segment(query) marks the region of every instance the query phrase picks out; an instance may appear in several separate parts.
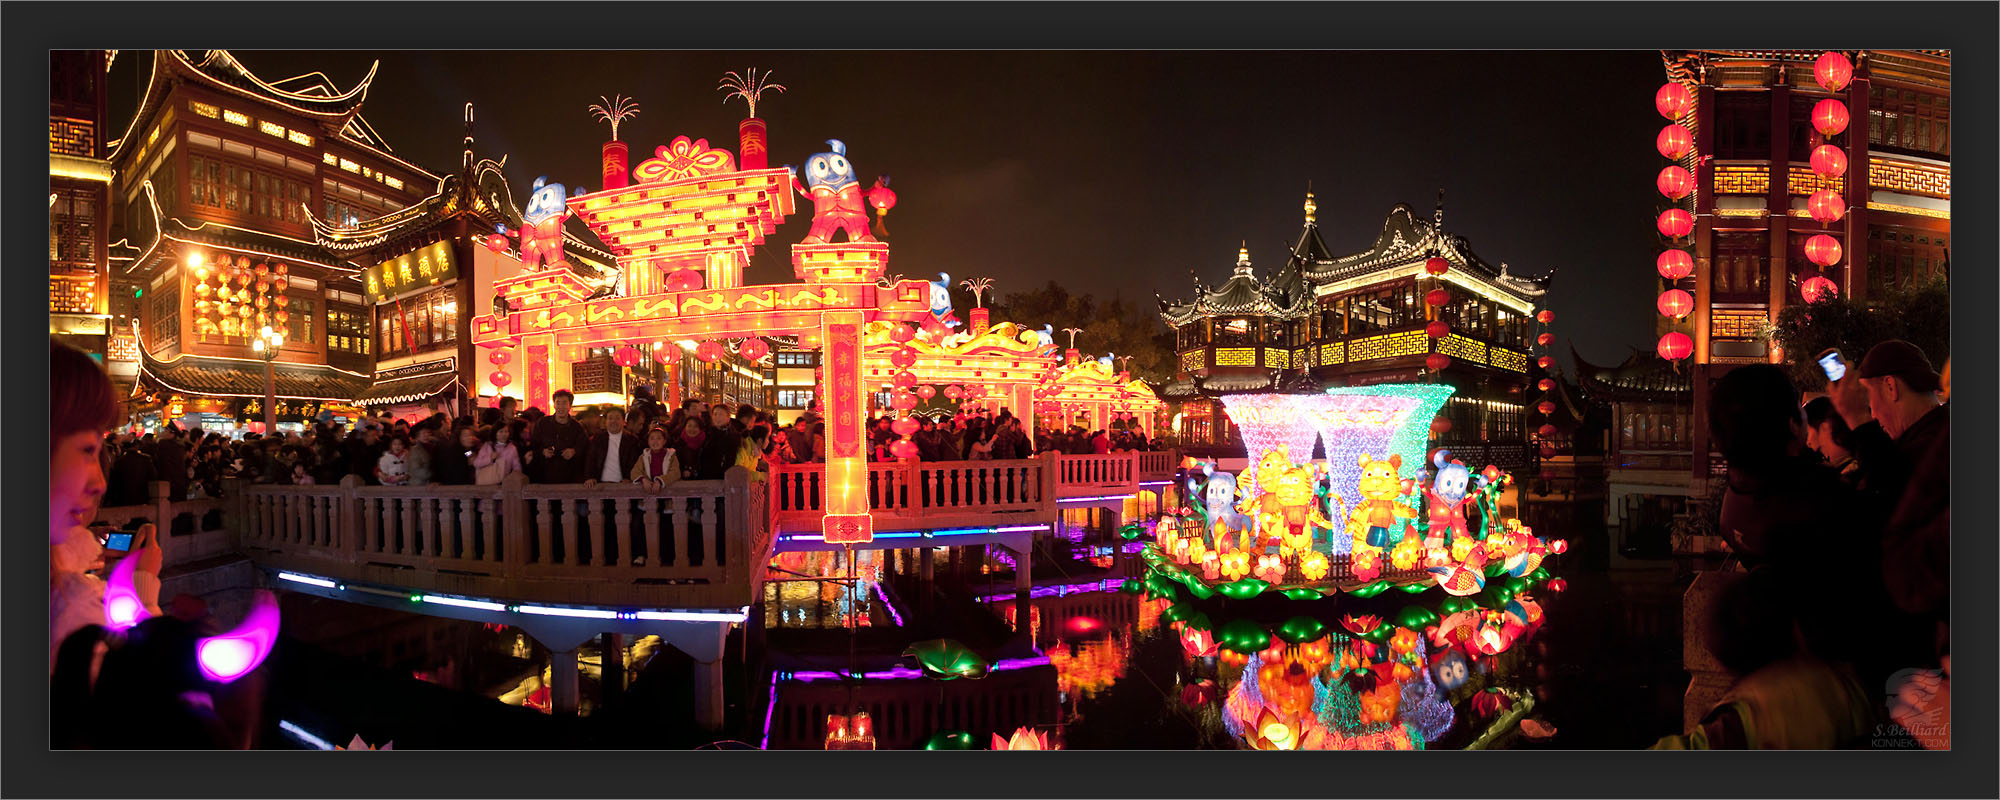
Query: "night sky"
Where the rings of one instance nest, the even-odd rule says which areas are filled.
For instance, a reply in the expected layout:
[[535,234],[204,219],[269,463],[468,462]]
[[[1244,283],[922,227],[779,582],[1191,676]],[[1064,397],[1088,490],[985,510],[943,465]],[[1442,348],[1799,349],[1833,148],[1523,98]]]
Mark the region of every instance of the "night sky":
[[[1211,284],[1224,280],[1244,239],[1261,276],[1273,275],[1298,233],[1308,180],[1316,194],[1322,237],[1340,255],[1369,247],[1394,203],[1409,203],[1427,217],[1440,187],[1446,190],[1447,229],[1467,238],[1482,258],[1528,276],[1563,267],[1547,304],[1557,313],[1555,351],[1566,366],[1569,342],[1589,360],[1611,364],[1652,343],[1656,133],[1663,123],[1650,102],[1663,77],[1658,52],[967,53],[963,52],[235,52],[266,81],[319,70],[344,91],[382,61],[361,113],[403,158],[443,174],[459,164],[464,102],[476,104],[476,154],[506,161],[517,202],[535,177],[599,189],[599,148],[610,132],[585,109],[602,95],[625,93],[644,109],[620,128],[634,164],[682,133],[734,151],[742,101],[723,105],[716,81],[728,70],[767,69],[789,91],[766,94],[758,109],[769,124],[773,165],[799,163],[840,137],[864,182],[889,174],[900,201],[890,215],[891,271],[915,278],[991,276],[1002,294],[1057,280],[1076,291],[1146,302],[1188,295],[1192,268]],[[803,236],[810,213],[803,207],[758,253],[747,278],[752,283],[792,281],[787,245]],[[151,54],[127,51],[113,64],[111,129],[120,132],[139,99]]]

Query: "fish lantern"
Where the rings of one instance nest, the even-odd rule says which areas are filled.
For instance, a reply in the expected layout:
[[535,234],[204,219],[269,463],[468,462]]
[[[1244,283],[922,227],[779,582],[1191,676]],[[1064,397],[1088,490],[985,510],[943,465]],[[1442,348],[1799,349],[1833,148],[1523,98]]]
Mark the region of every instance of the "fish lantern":
[[1662,195],[1674,200],[1682,199],[1692,192],[1694,185],[1694,176],[1686,169],[1677,165],[1668,165],[1657,175],[1656,186]]
[[1684,317],[1691,311],[1694,304],[1693,297],[1686,291],[1677,288],[1668,290],[1659,295],[1656,303],[1659,313],[1665,316],[1676,319]]
[[1656,108],[1663,117],[1669,120],[1676,120],[1684,116],[1694,103],[1693,93],[1686,85],[1676,81],[1670,81],[1662,86],[1656,93]]
[[1692,353],[1693,341],[1685,334],[1675,331],[1664,335],[1659,341],[1656,349],[1660,356],[1670,361],[1678,361],[1686,358]]
[[1433,256],[1426,260],[1425,265],[1425,270],[1427,274],[1434,276],[1441,276],[1445,274],[1449,271],[1450,267],[1449,261],[1441,257]]
[[1808,304],[1831,299],[1838,296],[1838,287],[1834,282],[1823,276],[1814,276],[1801,283],[1801,294]]
[[1427,324],[1425,330],[1427,336],[1434,339],[1442,339],[1448,336],[1450,332],[1450,328],[1449,324],[1441,320],[1437,320]]
[[1684,238],[1692,232],[1694,223],[1692,215],[1684,209],[1672,208],[1661,213],[1657,220],[1657,228],[1661,234],[1673,239]]
[[1839,262],[1842,256],[1842,249],[1839,241],[1833,237],[1825,234],[1815,234],[1807,239],[1804,248],[1806,255],[1811,262],[1822,267],[1831,266]]
[[1545,309],[1537,313],[1536,320],[1542,324],[1547,325],[1552,323],[1555,315],[1552,310]]
[[509,351],[502,349],[493,350],[489,355],[489,362],[496,366],[503,366],[510,362],[511,356]]
[[1556,405],[1553,401],[1545,400],[1538,403],[1536,407],[1538,412],[1545,416],[1553,414],[1556,409]]
[[1678,124],[1670,124],[1662,128],[1656,139],[1656,146],[1662,156],[1672,160],[1678,160],[1692,150],[1693,140],[1691,132],[1686,128]]
[[915,418],[906,416],[897,418],[891,425],[891,429],[899,435],[908,436],[915,434],[920,429],[921,425]]
[[725,349],[721,343],[713,340],[708,340],[698,344],[695,350],[696,358],[706,362],[716,362],[722,360],[726,353]]
[[1815,61],[1814,76],[1817,83],[1829,92],[1838,92],[1845,88],[1853,75],[1853,64],[1840,52],[1830,51],[1823,54]]
[[503,253],[510,248],[510,243],[505,235],[498,233],[486,235],[485,243],[487,248],[496,254]]
[[1554,340],[1553,334],[1545,332],[1539,335],[1536,340],[1537,345],[1545,347],[1550,346]]
[[1661,252],[1656,261],[1657,269],[1662,278],[1671,281],[1677,281],[1693,273],[1693,260],[1687,251],[1678,249],[1669,249]]
[[1441,371],[1447,368],[1451,363],[1451,357],[1442,353],[1432,353],[1426,356],[1425,363],[1426,367],[1433,372]]
[[898,349],[891,353],[890,358],[891,363],[900,369],[909,369],[917,362],[917,352],[912,348],[904,347]]
[[916,388],[917,395],[923,399],[929,400],[935,397],[937,393],[936,387],[929,385],[923,385]]
[[890,453],[898,459],[912,459],[917,458],[919,453],[916,443],[904,438],[890,445]]
[[489,376],[489,380],[495,387],[504,388],[511,383],[511,377],[507,372],[495,369]]
[[1554,364],[1553,358],[1545,355],[1537,358],[1536,363],[1538,367],[1545,370],[1551,368]]
[[1426,294],[1425,300],[1428,305],[1440,307],[1450,303],[1450,292],[1442,288],[1432,290]]
[[1824,144],[1815,148],[1810,155],[1810,166],[1816,174],[1829,179],[1838,178],[1844,174],[1848,165],[1847,157],[1844,151],[1833,145]]
[[666,280],[667,290],[676,292],[687,291],[694,291],[703,288],[704,281],[701,273],[695,270],[683,268],[669,273]]
[[1844,199],[1839,191],[1831,189],[1823,189],[1813,193],[1807,202],[1808,211],[1813,219],[1823,224],[1830,224],[1841,219],[1845,215],[1846,207]]
[[769,345],[762,337],[751,337],[743,341],[738,348],[738,355],[749,361],[757,361],[769,354]]
[[949,385],[944,390],[944,394],[948,399],[957,400],[964,397],[964,391],[962,387],[958,385]]
[[894,324],[889,331],[889,338],[896,343],[907,343],[911,341],[915,338],[915,330],[908,326],[900,324]]
[[1814,106],[1811,117],[1814,126],[1823,136],[1830,137],[1837,135],[1846,129],[1849,123],[1849,113],[1845,104],[1839,100],[1828,98],[1820,101]]
[[627,345],[617,349],[614,354],[614,360],[619,366],[629,368],[637,365],[642,360],[639,351],[634,347]]

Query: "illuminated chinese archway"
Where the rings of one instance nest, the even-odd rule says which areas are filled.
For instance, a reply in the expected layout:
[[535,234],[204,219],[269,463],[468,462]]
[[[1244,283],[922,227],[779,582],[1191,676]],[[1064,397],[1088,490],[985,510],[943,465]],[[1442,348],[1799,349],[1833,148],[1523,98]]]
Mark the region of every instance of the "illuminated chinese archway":
[[1039,394],[1041,401],[1038,411],[1039,418],[1058,417],[1064,427],[1086,421],[1088,430],[1104,430],[1115,413],[1130,413],[1135,416],[1148,438],[1152,438],[1157,415],[1166,406],[1148,385],[1123,371],[1113,371],[1109,357],[1093,360],[1083,359],[1077,349],[1066,351],[1066,365],[1056,370],[1055,379],[1044,382]]
[[864,380],[869,387],[892,386],[901,369],[890,360],[893,353],[906,346],[915,350],[917,360],[907,369],[921,384],[977,387],[985,397],[999,399],[1024,417],[1034,404],[1034,391],[1046,373],[1056,365],[1053,345],[1045,343],[1039,333],[1006,321],[988,327],[976,322],[973,330],[946,334],[941,337],[919,330],[908,343],[897,343],[892,336],[894,325],[888,322],[870,323],[864,335]]
[[586,301],[590,287],[561,266],[495,281],[495,294],[507,301],[507,309],[473,319],[473,340],[502,372],[525,372],[529,406],[548,407],[550,360],[570,348],[618,346],[687,339],[707,342],[750,337],[797,336],[802,346],[823,348],[826,394],[823,401],[828,447],[824,479],[825,542],[867,542],[873,537],[866,495],[865,400],[863,330],[869,323],[912,322],[929,315],[930,283],[903,280],[890,287],[878,286],[889,248],[882,241],[818,241],[793,246],[794,264],[802,283],[742,287],[740,277],[753,249],[794,210],[795,178],[787,169],[738,170],[730,153],[681,136],[632,170],[632,184],[569,198],[566,206],[608,245],[622,271],[622,296]]

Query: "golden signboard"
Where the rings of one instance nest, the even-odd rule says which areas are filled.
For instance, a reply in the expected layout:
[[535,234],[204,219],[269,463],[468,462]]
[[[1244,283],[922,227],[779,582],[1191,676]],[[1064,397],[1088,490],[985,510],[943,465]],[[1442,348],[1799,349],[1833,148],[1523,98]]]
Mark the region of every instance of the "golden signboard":
[[385,261],[364,271],[363,278],[369,300],[378,303],[415,289],[439,284],[457,277],[455,261],[449,241],[439,241],[419,249]]

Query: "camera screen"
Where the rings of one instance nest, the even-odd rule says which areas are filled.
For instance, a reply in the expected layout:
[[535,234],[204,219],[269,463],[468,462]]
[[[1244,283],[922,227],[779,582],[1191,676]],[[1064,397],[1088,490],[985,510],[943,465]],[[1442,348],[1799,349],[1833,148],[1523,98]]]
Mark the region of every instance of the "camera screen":
[[1838,381],[1843,378],[1847,367],[1842,360],[1839,353],[1829,353],[1818,360],[1829,381]]
[[131,549],[133,534],[129,533],[110,533],[106,539],[105,546],[106,550],[125,552]]

